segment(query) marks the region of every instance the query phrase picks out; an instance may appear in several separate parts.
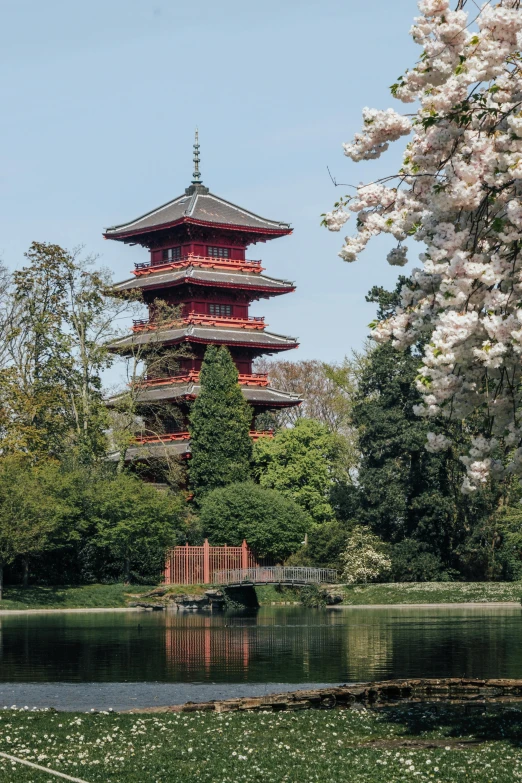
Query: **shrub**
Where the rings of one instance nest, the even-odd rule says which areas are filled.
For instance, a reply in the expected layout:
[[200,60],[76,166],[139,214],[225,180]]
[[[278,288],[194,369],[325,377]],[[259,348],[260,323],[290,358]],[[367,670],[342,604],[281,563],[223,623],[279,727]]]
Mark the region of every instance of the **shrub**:
[[393,581],[400,582],[409,582],[450,581],[454,578],[458,578],[458,572],[447,569],[436,554],[429,552],[424,544],[414,539],[405,539],[392,547],[391,556],[392,563],[391,574]]
[[308,536],[308,544],[302,548],[288,559],[287,565],[320,567],[325,568],[342,569],[341,555],[346,546],[348,531],[337,521],[323,523],[314,527]]
[[274,490],[264,488],[251,482],[229,484],[227,487],[216,489],[205,495],[201,503],[200,522],[212,545],[240,545],[245,538],[253,550],[259,557],[271,557],[278,561],[282,561],[301,546],[305,535],[314,525],[307,513],[293,501]]
[[389,573],[392,565],[387,546],[375,535],[368,529],[357,525],[351,532],[346,549],[341,557],[344,566],[342,577],[345,582],[349,584],[365,583],[379,580]]

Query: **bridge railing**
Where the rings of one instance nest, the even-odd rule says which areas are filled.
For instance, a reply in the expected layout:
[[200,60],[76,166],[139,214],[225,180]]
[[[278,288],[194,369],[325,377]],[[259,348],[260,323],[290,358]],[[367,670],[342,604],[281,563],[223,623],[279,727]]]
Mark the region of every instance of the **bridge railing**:
[[257,584],[277,583],[296,584],[305,584],[336,583],[338,576],[336,570],[307,567],[296,567],[273,566],[269,567],[260,567],[241,569],[233,569],[214,571],[214,583],[224,585]]

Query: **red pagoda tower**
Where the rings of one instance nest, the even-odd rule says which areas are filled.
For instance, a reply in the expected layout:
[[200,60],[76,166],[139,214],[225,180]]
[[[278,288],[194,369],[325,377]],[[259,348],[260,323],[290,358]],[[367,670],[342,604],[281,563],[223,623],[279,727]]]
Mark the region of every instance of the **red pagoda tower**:
[[[194,171],[192,183],[181,196],[132,221],[106,229],[104,238],[147,247],[150,253],[150,260],[136,264],[133,277],[114,286],[114,295],[139,288],[149,311],[149,319],[134,322],[132,334],[114,342],[110,348],[122,355],[153,340],[160,349],[186,345],[188,355],[178,361],[179,373],[173,377],[148,377],[140,383],[138,402],[176,404],[184,413],[184,424],[165,423],[164,432],[137,437],[135,446],[128,450],[127,460],[139,460],[141,456],[160,456],[166,452],[187,455],[190,451],[188,428],[189,405],[199,392],[199,373],[206,348],[210,344],[227,346],[236,365],[243,394],[253,408],[253,423],[258,413],[300,404],[299,396],[271,388],[267,376],[251,371],[256,357],[299,347],[296,339],[266,331],[264,318],[249,316],[249,305],[253,301],[292,292],[296,289],[292,282],[265,276],[260,261],[245,258],[248,245],[289,235],[293,232],[288,224],[262,218],[213,194],[202,184],[199,168],[199,147],[197,130],[194,148]],[[154,314],[154,302],[159,299],[180,309],[180,316],[176,322],[158,327]],[[253,430],[252,437],[261,434]]]

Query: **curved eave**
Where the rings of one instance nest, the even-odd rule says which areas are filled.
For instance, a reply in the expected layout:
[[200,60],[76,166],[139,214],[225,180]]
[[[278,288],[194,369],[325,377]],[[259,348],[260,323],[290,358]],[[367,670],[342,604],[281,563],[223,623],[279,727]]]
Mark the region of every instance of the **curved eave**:
[[[138,445],[127,448],[125,458],[125,462],[146,461],[153,459],[164,459],[167,457],[175,457],[188,458],[190,455],[190,441],[185,441],[179,442],[173,441],[173,442]],[[107,457],[108,461],[118,462],[120,458],[119,451],[111,454]]]
[[229,224],[204,221],[188,217],[184,217],[176,220],[153,226],[131,230],[120,229],[116,228],[114,230],[108,229],[103,233],[104,239],[112,239],[120,241],[132,240],[135,241],[140,237],[147,237],[160,231],[171,230],[179,226],[186,224],[194,225],[200,227],[245,233],[254,235],[260,238],[271,239],[289,235],[293,232],[293,228],[276,228],[272,229],[234,224]]
[[185,329],[169,329],[159,332],[153,331],[137,333],[120,339],[108,345],[108,349],[116,353],[124,353],[133,347],[154,344],[159,346],[172,345],[183,343],[207,345],[211,344],[250,348],[256,351],[269,352],[287,350],[298,347],[297,339],[269,332],[257,332],[253,330],[245,330],[221,328],[189,327]]
[[270,295],[277,295],[295,292],[295,285],[282,286],[277,288],[267,286],[255,285],[217,281],[207,281],[187,276],[167,283],[154,280],[148,277],[146,285],[130,285],[125,288],[118,288],[118,285],[122,285],[127,282],[133,282],[134,279],[130,279],[114,286],[112,290],[115,296],[122,291],[137,289],[140,290],[151,290],[175,287],[186,284],[195,285],[211,288],[237,289],[252,292],[253,294]]
[[[186,401],[194,400],[199,395],[201,387],[199,383],[180,383],[167,386],[146,387],[137,393],[136,402],[147,404]],[[251,405],[269,408],[276,407],[294,407],[301,404],[303,400],[298,395],[269,387],[244,386],[240,387],[245,398]],[[117,402],[119,398],[115,397],[107,402],[109,406]]]
[[293,292],[296,288],[292,281],[274,278],[258,273],[220,269],[208,269],[189,265],[185,268],[165,271],[152,272],[145,276],[133,277],[115,284],[112,289],[113,294],[117,295],[123,292],[136,289],[141,291],[178,287],[184,285],[196,285],[209,288],[232,289],[247,291],[264,296],[275,295]]

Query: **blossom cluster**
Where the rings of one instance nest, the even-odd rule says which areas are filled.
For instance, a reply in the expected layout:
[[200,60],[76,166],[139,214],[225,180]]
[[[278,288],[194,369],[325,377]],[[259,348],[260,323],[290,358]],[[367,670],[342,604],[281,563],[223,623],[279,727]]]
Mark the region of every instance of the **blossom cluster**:
[[[337,208],[334,229],[339,231],[343,218],[339,213],[357,212],[357,233],[346,238],[339,256],[353,262],[374,235],[391,234],[399,244],[388,254],[388,263],[402,267],[407,261],[406,239],[411,238],[422,243],[421,266],[413,270],[409,282],[403,287],[401,305],[393,316],[377,325],[374,335],[377,342],[391,341],[398,349],[421,343],[425,346],[418,382],[423,404],[414,407],[418,416],[467,419],[472,413],[487,437],[475,442],[469,454],[462,457],[467,473],[462,489],[470,493],[490,479],[522,472],[522,193],[522,11],[520,0],[500,0],[484,3],[472,20],[462,8],[451,10],[449,0],[419,0],[420,13],[410,31],[414,40],[424,48],[418,63],[392,86],[392,94],[404,103],[417,103],[417,112],[405,118],[393,111],[363,110],[364,129],[343,150],[354,161],[377,158],[391,142],[407,134],[409,138],[397,178],[358,187],[356,196],[345,198]],[[431,452],[451,446],[449,439],[431,435],[426,446]]]

